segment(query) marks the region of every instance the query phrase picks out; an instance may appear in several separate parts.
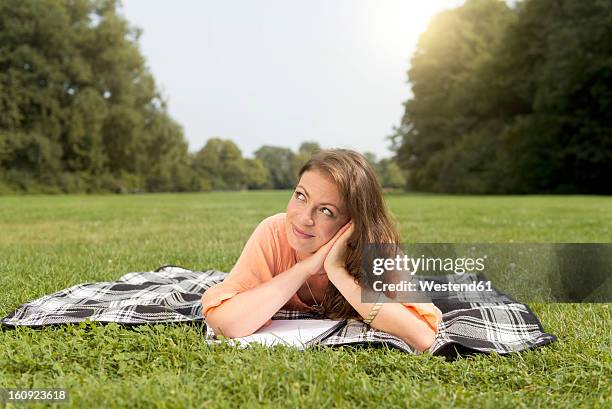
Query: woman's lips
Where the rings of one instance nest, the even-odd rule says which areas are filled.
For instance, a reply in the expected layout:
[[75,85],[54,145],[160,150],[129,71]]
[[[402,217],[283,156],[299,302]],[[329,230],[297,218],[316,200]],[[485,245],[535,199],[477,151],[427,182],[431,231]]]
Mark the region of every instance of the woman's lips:
[[313,235],[310,235],[302,232],[293,225],[292,224],[292,229],[295,236],[296,234],[296,237],[304,239],[308,239],[314,237]]

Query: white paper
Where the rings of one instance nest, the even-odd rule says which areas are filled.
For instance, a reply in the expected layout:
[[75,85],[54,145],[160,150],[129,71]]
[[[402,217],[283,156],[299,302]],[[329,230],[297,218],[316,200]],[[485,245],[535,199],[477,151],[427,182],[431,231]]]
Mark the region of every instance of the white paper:
[[337,325],[341,321],[335,320],[323,319],[319,320],[311,319],[298,319],[294,320],[272,320],[271,324],[249,336],[227,340],[242,349],[252,343],[259,343],[266,346],[272,346],[282,344],[298,348],[299,349],[305,349],[305,344]]

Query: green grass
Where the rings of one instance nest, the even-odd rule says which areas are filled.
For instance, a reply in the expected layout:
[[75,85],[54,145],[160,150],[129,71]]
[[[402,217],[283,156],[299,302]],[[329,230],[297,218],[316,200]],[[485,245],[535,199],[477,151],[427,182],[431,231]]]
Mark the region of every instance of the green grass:
[[[414,356],[385,348],[321,348],[302,353],[285,347],[238,350],[223,345],[207,346],[200,328],[187,325],[140,326],[133,329],[97,324],[31,330],[22,328],[0,332],[0,387],[67,387],[71,401],[58,407],[247,407],[260,405],[307,408],[335,406],[386,407],[610,407],[612,369],[611,356],[611,313],[608,304],[531,304],[546,330],[558,336],[559,341],[549,346],[504,357],[479,355],[450,362],[428,355]],[[128,272],[152,270],[164,264],[175,264],[199,271],[211,268],[229,271],[243,244],[260,219],[284,210],[289,192],[238,192],[201,194],[155,194],[124,196],[36,196],[0,197],[0,315],[5,316],[19,304],[78,283],[113,280]],[[392,195],[387,196],[405,242],[611,242],[612,198],[573,196],[482,196]]]

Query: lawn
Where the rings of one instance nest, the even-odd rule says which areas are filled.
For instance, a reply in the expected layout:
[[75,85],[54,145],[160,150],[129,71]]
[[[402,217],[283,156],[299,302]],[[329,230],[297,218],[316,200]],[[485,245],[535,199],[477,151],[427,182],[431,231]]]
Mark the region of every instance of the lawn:
[[[285,347],[236,350],[226,346],[207,346],[200,327],[187,325],[140,326],[133,329],[96,324],[32,330],[23,329],[0,331],[0,388],[67,388],[71,400],[58,407],[248,407],[261,405],[304,408],[339,407],[552,407],[611,407],[612,353],[612,315],[608,304],[530,304],[546,330],[558,336],[558,343],[505,357],[479,355],[450,362],[428,355],[415,356],[387,348],[323,348],[300,352]],[[110,281],[132,271],[149,271],[168,263],[196,270],[217,269],[228,272],[256,223],[267,216],[284,210],[289,191],[188,194],[29,196],[0,197],[0,316],[4,316],[21,303],[81,282]],[[457,196],[388,194],[387,199],[405,242],[612,242],[612,198],[577,196]]]

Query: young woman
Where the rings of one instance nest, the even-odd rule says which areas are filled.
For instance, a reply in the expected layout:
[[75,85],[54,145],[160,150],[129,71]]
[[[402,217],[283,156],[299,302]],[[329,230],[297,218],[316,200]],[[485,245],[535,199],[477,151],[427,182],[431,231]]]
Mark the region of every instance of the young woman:
[[268,217],[259,224],[247,242],[239,259],[225,280],[207,290],[202,297],[203,315],[215,333],[231,338],[249,335],[271,322],[271,317],[280,309],[307,311],[316,311],[329,318],[353,318],[362,319],[373,327],[397,336],[420,351],[428,349],[434,341],[442,315],[440,310],[431,303],[390,303],[378,304],[361,302],[361,250],[366,243],[399,243],[399,235],[392,223],[385,205],[382,190],[369,163],[364,156],[351,150],[336,149],[317,152],[300,170],[298,183],[285,212]]

